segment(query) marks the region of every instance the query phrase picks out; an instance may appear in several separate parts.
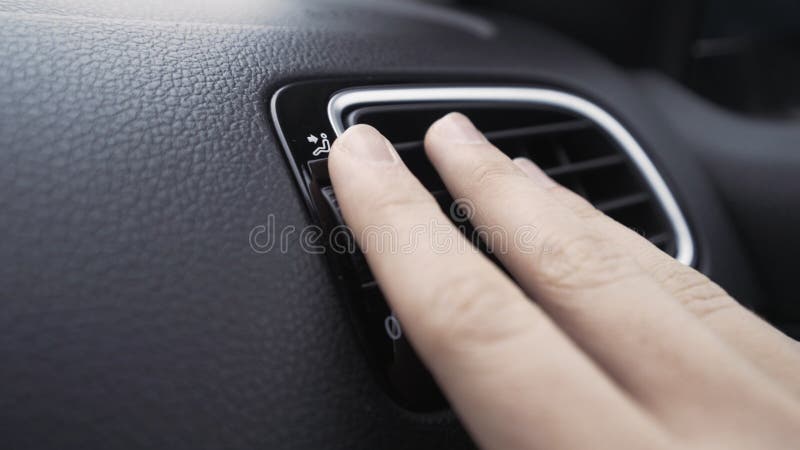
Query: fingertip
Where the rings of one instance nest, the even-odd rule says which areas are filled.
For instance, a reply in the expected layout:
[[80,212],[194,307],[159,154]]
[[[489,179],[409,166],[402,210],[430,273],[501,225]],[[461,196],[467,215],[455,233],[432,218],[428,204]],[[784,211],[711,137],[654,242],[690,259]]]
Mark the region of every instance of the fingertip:
[[426,134],[426,142],[430,139],[440,139],[449,143],[462,144],[480,144],[488,142],[486,138],[474,125],[466,116],[458,112],[450,112],[433,123],[429,128]]
[[398,157],[391,143],[376,129],[371,126],[364,124],[357,124],[347,129],[334,143],[331,150],[330,158],[336,158],[341,154],[346,154],[357,159],[367,162],[374,163],[392,163],[397,161]]

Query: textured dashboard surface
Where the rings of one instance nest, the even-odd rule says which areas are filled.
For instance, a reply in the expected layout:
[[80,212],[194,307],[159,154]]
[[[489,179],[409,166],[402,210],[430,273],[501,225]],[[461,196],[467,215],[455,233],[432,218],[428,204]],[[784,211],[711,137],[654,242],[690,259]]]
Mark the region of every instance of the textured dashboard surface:
[[659,127],[659,121],[639,99],[625,75],[580,48],[552,34],[501,17],[492,22],[431,7],[399,6],[375,7],[359,2],[257,2],[240,0],[216,16],[203,8],[184,17],[179,9],[151,14],[149,8],[116,10],[105,3],[83,8],[67,2],[0,2],[0,440],[5,448],[343,448],[469,448],[468,438],[450,413],[417,416],[397,408],[380,390],[369,372],[321,256],[303,253],[293,239],[285,252],[256,253],[249,247],[249,232],[273,215],[277,226],[306,226],[308,218],[268,119],[267,100],[277,87],[297,79],[378,74],[481,75],[563,86],[607,106],[638,135],[658,166],[664,169],[701,242],[702,268],[743,299],[756,292],[712,191],[704,182],[687,144]]

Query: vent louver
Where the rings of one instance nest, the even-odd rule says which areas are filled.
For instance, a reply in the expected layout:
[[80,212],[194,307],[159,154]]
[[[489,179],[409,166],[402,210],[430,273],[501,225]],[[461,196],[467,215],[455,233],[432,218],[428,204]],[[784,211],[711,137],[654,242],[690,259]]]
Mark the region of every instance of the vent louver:
[[[452,216],[452,199],[424,153],[422,140],[429,124],[450,111],[458,111],[468,116],[500,150],[512,157],[524,156],[532,160],[557,181],[585,198],[601,211],[644,236],[664,251],[687,265],[694,262],[694,246],[685,220],[667,185],[645,153],[626,129],[603,109],[581,98],[555,90],[518,87],[378,87],[345,90],[334,95],[328,104],[328,117],[338,136],[348,126],[358,123],[372,124],[392,142],[410,169],[433,194],[442,208]],[[407,377],[414,365],[403,359],[405,344],[398,346],[396,341],[388,373],[403,373],[402,382],[389,380],[399,400],[413,409],[436,408],[435,394],[419,395],[420,387],[429,386],[424,377]],[[485,243],[464,223],[459,223],[473,243],[497,263],[496,257],[487,252]],[[375,284],[367,281],[361,288],[368,300]],[[412,392],[407,390],[410,379],[414,379]],[[361,308],[374,307],[367,299]],[[369,272],[356,271],[359,275],[369,277]],[[357,267],[364,262],[355,261],[352,267]]]
[[534,105],[514,105],[486,102],[435,102],[376,105],[353,109],[346,114],[345,125],[365,123],[376,127],[392,141],[401,156],[413,172],[434,195],[447,212],[452,201],[441,181],[424,154],[422,141],[426,128],[438,118],[451,111],[459,111],[468,116],[490,141],[511,157],[525,156],[535,162],[549,175],[563,185],[585,198],[601,211],[644,236],[668,254],[677,256],[676,236],[669,219],[643,174],[632,159],[608,133],[590,119],[575,114]]

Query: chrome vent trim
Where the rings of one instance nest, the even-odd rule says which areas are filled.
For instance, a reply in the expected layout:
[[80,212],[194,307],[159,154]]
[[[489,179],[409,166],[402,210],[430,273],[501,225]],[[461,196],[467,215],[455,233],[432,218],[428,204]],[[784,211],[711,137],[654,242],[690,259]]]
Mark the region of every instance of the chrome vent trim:
[[693,265],[695,258],[695,245],[688,225],[674,197],[663,179],[645,152],[629,132],[610,114],[595,104],[583,98],[561,91],[543,88],[513,87],[363,87],[346,89],[338,92],[331,97],[327,110],[330,123],[337,136],[341,135],[345,130],[343,114],[348,109],[375,104],[399,103],[452,102],[480,102],[521,103],[542,105],[572,112],[587,118],[607,132],[629,156],[640,171],[666,214],[675,236],[676,259],[686,265]]

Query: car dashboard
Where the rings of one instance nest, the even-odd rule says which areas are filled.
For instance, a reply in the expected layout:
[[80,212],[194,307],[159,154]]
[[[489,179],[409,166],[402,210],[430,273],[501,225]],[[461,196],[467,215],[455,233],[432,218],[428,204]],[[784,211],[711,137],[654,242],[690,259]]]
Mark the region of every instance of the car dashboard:
[[[471,111],[491,128],[496,111],[509,120],[525,118],[516,128],[566,123],[595,129],[615,146],[601,155],[572,154],[562,175],[571,177],[595,160],[636,169],[637,189],[604,198],[611,179],[581,179],[581,187],[597,183],[598,201],[653,202],[646,213],[627,216],[681,260],[705,273],[740,301],[791,333],[797,333],[800,311],[791,293],[792,257],[799,248],[796,174],[800,166],[800,125],[749,118],[714,105],[660,72],[625,69],[570,37],[528,19],[499,12],[429,3],[394,1],[235,1],[231,3],[0,2],[0,294],[0,409],[0,435],[8,448],[470,448],[474,446],[452,411],[425,383],[398,386],[380,364],[366,312],[353,310],[353,290],[370,283],[353,275],[358,268],[302,249],[290,235],[285,246],[270,246],[265,232],[336,222],[333,192],[325,193],[325,173],[309,165],[352,123],[406,123],[454,107]],[[408,144],[410,159],[418,138],[395,126],[396,142]],[[387,310],[379,311],[376,331],[382,334]],[[498,141],[523,139],[496,129]]]

